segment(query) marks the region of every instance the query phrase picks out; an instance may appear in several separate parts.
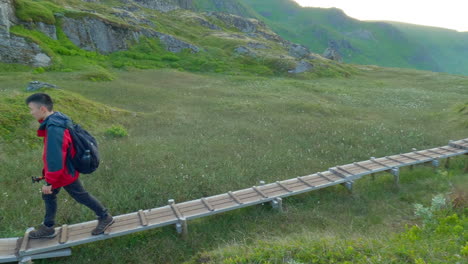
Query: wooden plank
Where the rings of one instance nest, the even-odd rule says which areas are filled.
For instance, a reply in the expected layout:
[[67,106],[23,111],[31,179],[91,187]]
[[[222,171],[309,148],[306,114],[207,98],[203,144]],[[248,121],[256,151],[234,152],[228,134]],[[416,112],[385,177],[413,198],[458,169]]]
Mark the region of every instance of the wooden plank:
[[269,197],[258,188],[259,187],[253,186],[252,189],[256,191],[256,192],[264,198],[268,198]]
[[347,165],[340,166],[340,168],[345,170],[352,175],[360,174],[369,170],[365,169],[364,169],[358,166],[356,166],[353,164],[345,164]]
[[64,224],[66,225],[63,225],[60,232],[60,236],[59,243],[62,244],[66,243],[68,240],[68,225]]
[[283,184],[281,182],[277,181],[276,180],[276,184],[277,184],[282,188],[288,192],[294,192],[291,190]]
[[353,165],[357,166],[363,169],[370,171],[371,171],[373,170],[369,168],[360,164],[357,162],[353,162]]
[[346,176],[332,168],[330,168],[329,171],[334,174],[341,178],[346,179]]
[[375,160],[376,159],[371,159],[370,161],[379,165],[387,168],[391,168],[391,167],[380,162]]
[[255,201],[256,201],[260,198],[258,198],[259,194],[252,188],[247,188],[249,189],[244,189],[236,191],[235,195],[239,200],[243,202],[243,204],[248,203]]
[[302,177],[298,177],[295,179],[297,179],[302,183],[308,186],[308,187],[312,187],[314,186],[304,180],[303,181]]
[[231,191],[229,191],[228,194],[237,204],[243,204],[239,198]]
[[172,209],[177,218],[179,219],[183,218],[183,216],[179,210],[176,206],[175,204],[170,204],[170,206]]
[[151,219],[148,219],[148,225],[154,225],[163,223],[177,220],[173,213],[172,216],[164,216]]
[[229,196],[229,200],[225,201],[227,200],[217,201],[217,203],[216,204],[212,202],[210,203],[215,207],[217,211],[232,207],[234,207],[240,205],[236,202]]
[[301,180],[295,178],[291,180],[283,181],[283,184],[287,187],[294,192],[305,189],[304,188],[304,187],[308,188],[313,187],[320,185],[323,185],[324,183],[328,183],[330,182],[322,178],[317,178],[312,181],[313,180],[306,180],[305,177],[301,177]]
[[204,204],[209,211],[213,211],[215,210],[213,206],[209,203],[207,199],[203,198],[201,198],[202,203]]
[[233,202],[231,196],[226,193],[226,195],[224,197],[213,200],[213,198],[209,197],[208,196],[207,200],[210,200],[210,204],[213,206],[218,207],[218,205],[229,203],[233,203],[232,202],[236,203],[234,200]]
[[23,238],[20,246],[19,251],[20,256],[26,251],[28,246],[29,240],[29,233],[33,230],[29,229],[25,232],[25,234]]
[[339,170],[340,170],[350,175],[351,176],[356,175],[352,173],[345,169],[340,166],[335,167]]
[[148,225],[148,221],[145,214],[143,210],[139,210],[138,213],[139,219],[140,217],[140,222],[142,226],[146,226]]
[[268,184],[266,185],[262,185],[262,191],[266,194],[268,195],[269,192],[271,192],[275,191],[279,189],[279,190],[283,190],[285,189],[280,186],[275,182],[275,183]]
[[146,216],[148,219],[153,217],[157,217],[158,215],[162,215],[173,214],[172,211],[172,209],[168,206],[164,206],[166,207],[163,207],[155,209],[150,209],[146,214]]
[[330,182],[334,182],[335,181],[331,179],[323,174],[324,173],[319,172],[316,174]]
[[[409,159],[416,161],[419,161],[419,159],[409,156],[405,154],[401,154],[399,155]],[[416,154],[418,153],[414,152],[412,153]],[[424,156],[426,155],[421,155]]]
[[433,150],[429,149],[426,150],[426,151],[436,154],[439,156],[441,156],[445,155],[445,154],[437,152]]
[[405,162],[391,158],[392,157],[385,156],[385,158],[394,162],[396,162],[400,164],[407,164]]
[[206,209],[205,205],[202,203],[201,199],[197,200],[194,200],[187,202],[184,203],[184,206],[181,206],[181,204],[178,204],[177,207],[182,214],[185,215],[186,212],[188,212],[201,209]]
[[441,149],[449,152],[456,153],[457,153],[461,150],[458,149],[454,150],[448,149],[444,147],[440,147],[437,149]]

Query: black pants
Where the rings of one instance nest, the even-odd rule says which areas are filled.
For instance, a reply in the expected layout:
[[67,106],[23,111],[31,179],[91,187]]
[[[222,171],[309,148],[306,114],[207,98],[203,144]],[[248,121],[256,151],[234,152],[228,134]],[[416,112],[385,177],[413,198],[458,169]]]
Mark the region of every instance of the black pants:
[[[102,219],[107,217],[107,209],[94,197],[85,190],[79,179],[76,180],[76,181],[68,185],[63,187],[69,194],[75,200],[79,203],[84,205],[93,210],[98,218]],[[46,212],[45,211],[44,224],[46,226],[51,227],[55,225],[55,218],[57,210],[57,195],[61,188],[57,188],[52,190],[53,194],[42,194],[42,199],[44,200]]]

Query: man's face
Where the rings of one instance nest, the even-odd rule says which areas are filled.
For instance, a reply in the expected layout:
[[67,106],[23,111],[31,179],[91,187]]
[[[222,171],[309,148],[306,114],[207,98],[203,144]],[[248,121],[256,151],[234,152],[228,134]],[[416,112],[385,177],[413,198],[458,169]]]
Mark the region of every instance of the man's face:
[[48,112],[47,108],[43,105],[38,104],[33,102],[32,102],[28,104],[28,106],[30,110],[30,114],[37,120],[41,120],[45,118],[47,112]]

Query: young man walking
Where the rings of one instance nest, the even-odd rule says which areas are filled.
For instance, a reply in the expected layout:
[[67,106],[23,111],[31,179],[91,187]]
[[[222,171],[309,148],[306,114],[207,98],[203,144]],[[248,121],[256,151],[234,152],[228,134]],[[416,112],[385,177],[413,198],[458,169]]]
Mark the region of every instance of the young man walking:
[[53,103],[51,97],[44,93],[37,93],[27,97],[26,102],[32,115],[40,124],[38,131],[38,136],[44,138],[43,162],[44,162],[43,175],[45,178],[45,183],[42,187],[42,198],[45,204],[45,215],[43,224],[36,230],[30,232],[29,237],[33,239],[55,237],[56,233],[54,228],[57,209],[57,195],[62,187],[78,202],[86,206],[95,212],[98,218],[98,223],[96,228],[92,231],[92,235],[98,235],[103,233],[105,229],[114,223],[113,217],[108,213],[106,208],[94,197],[85,190],[79,179],[79,172],[75,170],[69,157],[74,157],[75,151],[70,132],[65,124],[71,121],[67,116],[59,112],[53,112]]

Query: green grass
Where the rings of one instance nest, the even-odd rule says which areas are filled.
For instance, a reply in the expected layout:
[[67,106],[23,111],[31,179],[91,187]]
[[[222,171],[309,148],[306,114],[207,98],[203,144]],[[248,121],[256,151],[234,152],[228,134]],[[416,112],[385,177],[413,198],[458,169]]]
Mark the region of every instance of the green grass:
[[415,225],[406,228],[404,232],[392,234],[386,237],[381,234],[377,237],[360,236],[340,237],[309,232],[305,232],[284,238],[260,240],[248,245],[234,245],[221,248],[212,252],[200,254],[187,263],[317,263],[417,263],[461,263],[468,260],[468,211],[446,209],[439,211],[433,218],[434,223],[430,225]]
[[[25,147],[36,139],[20,137],[21,133],[34,133],[37,125],[21,104],[28,93],[22,91],[29,81],[36,79],[59,85],[64,91],[50,91],[58,100],[58,108],[81,122],[89,122],[92,133],[97,135],[103,162],[96,174],[82,176],[85,187],[117,215],[165,205],[170,198],[180,202],[256,185],[261,180],[272,182],[325,170],[336,165],[409,151],[414,147],[421,149],[447,144],[448,140],[466,138],[466,128],[459,125],[456,106],[468,102],[468,95],[461,84],[467,81],[466,77],[415,71],[366,66],[361,73],[345,78],[320,78],[305,80],[280,77],[237,76],[208,73],[198,74],[173,70],[108,70],[115,77],[112,81],[96,82],[81,78],[87,71],[34,73],[28,72],[0,72],[2,98],[14,98],[14,101],[0,100],[0,107],[11,110],[13,118],[7,117],[9,122],[20,116],[11,142],[0,142],[0,196],[0,237],[21,236],[26,228],[41,223],[43,208],[38,185],[30,184],[30,176],[38,176],[41,170],[41,150],[39,146]],[[413,171],[403,170],[400,191],[394,189],[391,175],[380,174],[374,182],[367,178],[358,181],[353,196],[340,186],[285,199],[286,214],[279,214],[265,206],[257,206],[189,222],[190,237],[186,242],[179,239],[172,226],[73,248],[73,257],[41,262],[46,263],[85,263],[96,261],[107,263],[180,263],[222,247],[251,245],[260,240],[265,241],[306,232],[324,238],[360,237],[364,232],[373,240],[404,230],[404,225],[417,222],[413,214],[413,203],[427,204],[435,194],[449,192],[452,185],[457,186],[466,181],[466,175],[461,172],[465,159],[461,157],[453,161],[453,169],[447,178],[444,173],[434,173],[431,168],[418,168]],[[58,224],[71,224],[95,219],[90,210],[75,203],[64,191],[59,200]],[[121,138],[106,137],[104,132],[114,125],[122,125],[129,135]],[[109,107],[123,109],[129,112],[101,112]]]
[[42,22],[48,24],[55,24],[56,22],[54,15],[54,12],[58,12],[63,10],[63,9],[49,1],[42,1],[20,0],[14,0],[14,4],[15,8],[16,16],[21,20],[29,22]]

